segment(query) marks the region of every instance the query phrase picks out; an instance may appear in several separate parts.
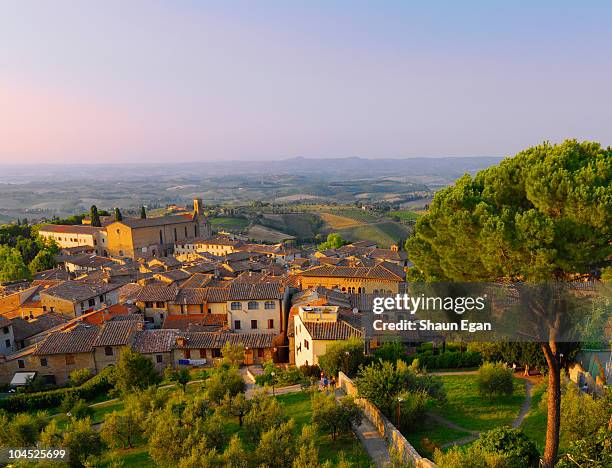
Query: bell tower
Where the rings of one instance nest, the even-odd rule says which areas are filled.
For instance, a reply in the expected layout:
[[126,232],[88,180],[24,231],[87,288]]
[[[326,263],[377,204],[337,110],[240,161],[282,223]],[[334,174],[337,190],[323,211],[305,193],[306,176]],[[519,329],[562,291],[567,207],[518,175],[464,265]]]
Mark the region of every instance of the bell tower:
[[203,206],[202,199],[200,198],[195,198],[193,203],[194,209],[194,215],[202,216],[203,214]]

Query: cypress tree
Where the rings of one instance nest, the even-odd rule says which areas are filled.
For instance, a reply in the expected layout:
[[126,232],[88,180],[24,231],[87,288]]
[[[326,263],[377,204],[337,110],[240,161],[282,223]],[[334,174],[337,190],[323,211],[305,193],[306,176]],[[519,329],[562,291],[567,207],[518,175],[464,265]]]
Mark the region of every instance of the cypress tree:
[[100,219],[96,205],[92,205],[90,209],[91,226],[96,227],[101,227],[101,223]]
[[122,215],[120,210],[117,206],[117,208],[115,208],[115,220],[118,221],[122,221]]
[[142,219],[146,219],[147,218],[146,211],[144,206],[141,206],[140,214],[140,218]]

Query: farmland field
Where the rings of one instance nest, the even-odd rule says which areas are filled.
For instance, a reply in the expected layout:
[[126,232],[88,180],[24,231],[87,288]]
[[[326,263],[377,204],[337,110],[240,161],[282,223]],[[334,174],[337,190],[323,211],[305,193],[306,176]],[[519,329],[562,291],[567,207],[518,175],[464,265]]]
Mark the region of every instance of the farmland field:
[[393,211],[389,212],[390,217],[391,216],[395,216],[399,218],[403,221],[415,221],[419,218],[421,214],[414,211],[406,210],[401,210],[399,211]]
[[295,238],[295,237],[285,233],[260,225],[255,225],[251,226],[247,232],[247,235],[249,238],[259,242],[264,242],[273,244],[281,242],[285,240],[290,240]]
[[215,217],[208,220],[213,228],[239,229],[243,229],[247,227],[250,222],[246,219],[242,218],[228,217]]
[[376,242],[379,247],[387,248],[405,238],[409,235],[409,230],[404,226],[390,221],[386,222],[373,224],[365,224],[343,229],[338,231],[342,237],[350,241],[368,240]]
[[352,227],[358,226],[363,224],[363,222],[356,220],[352,218],[326,212],[320,214],[321,219],[325,222],[328,227],[333,230],[339,230]]

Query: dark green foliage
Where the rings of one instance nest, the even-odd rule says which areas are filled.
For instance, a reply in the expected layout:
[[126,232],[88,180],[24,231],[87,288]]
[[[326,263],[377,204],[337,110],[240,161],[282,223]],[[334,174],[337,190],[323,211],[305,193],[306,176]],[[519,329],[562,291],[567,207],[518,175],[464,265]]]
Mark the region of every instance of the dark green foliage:
[[30,279],[30,272],[24,261],[21,253],[17,248],[13,248],[5,245],[0,245],[0,282],[6,282],[25,279]]
[[482,363],[482,358],[479,352],[470,352],[448,351],[438,354],[434,354],[430,351],[409,356],[405,359],[407,363],[411,363],[418,359],[418,363],[419,367],[429,370],[440,369],[454,369],[476,367]]
[[144,206],[141,206],[140,213],[140,218],[142,219],[146,219],[147,217],[146,210]]
[[352,338],[345,341],[340,341],[330,344],[326,349],[326,353],[319,358],[319,365],[323,372],[329,377],[338,375],[338,372],[341,371],[350,376],[355,375],[361,365],[366,362],[366,358],[364,354],[364,345],[362,340],[357,338]]
[[46,423],[47,416],[43,411],[36,414],[21,413],[11,417],[5,414],[0,414],[0,446],[6,447],[10,446],[17,447],[30,447],[35,445],[38,440],[40,432]]
[[585,468],[606,468],[612,466],[612,431],[602,426],[596,433],[570,442],[569,448],[564,456],[562,456],[557,466],[560,468],[574,468],[578,466]]
[[164,378],[171,381],[175,382],[182,386],[184,390],[187,384],[191,379],[190,371],[186,368],[174,369],[170,367],[167,367],[164,372]]
[[513,370],[501,362],[495,363],[486,362],[480,367],[477,380],[477,384],[481,395],[486,395],[490,398],[494,395],[500,395],[505,394],[510,396],[513,392]]
[[485,453],[500,454],[505,457],[509,467],[517,468],[530,467],[537,467],[539,462],[539,454],[535,445],[521,430],[508,427],[501,427],[480,434],[479,438],[474,445]]
[[139,353],[128,348],[126,348],[121,351],[120,357],[117,363],[114,383],[117,390],[124,395],[134,390],[141,390],[158,383],[160,379],[152,361],[148,358]]
[[407,358],[405,349],[401,342],[394,342],[390,341],[384,343],[379,347],[374,350],[373,355],[376,361],[380,360],[392,362],[395,362],[399,359],[403,359]]
[[115,221],[122,221],[123,219],[122,214],[119,208],[117,206],[114,211]]
[[224,367],[218,367],[211,375],[206,382],[205,386],[206,394],[209,400],[219,404],[227,393],[232,397],[244,391],[245,385],[243,380],[237,368],[232,367],[228,368]]
[[333,441],[339,435],[352,431],[352,425],[359,425],[361,421],[362,417],[361,411],[355,403],[352,397],[348,396],[343,397],[340,402],[336,402],[334,393],[318,392],[312,393],[312,423],[319,427],[330,434]]
[[96,227],[101,227],[100,215],[99,215],[97,207],[93,204],[90,209],[90,214],[91,226]]
[[114,371],[114,367],[108,367],[79,387],[72,387],[64,388],[43,392],[19,394],[0,400],[0,408],[10,412],[22,412],[55,407],[59,406],[67,395],[72,394],[78,398],[90,400],[101,394],[105,393],[112,388],[112,383]]
[[56,267],[57,263],[54,255],[50,251],[46,250],[40,250],[36,255],[29,265],[29,268],[32,274],[43,271],[52,269]]
[[362,368],[355,382],[360,396],[375,404],[387,417],[392,418],[396,409],[397,397],[407,391],[424,391],[431,399],[443,401],[445,397],[443,385],[440,379],[426,374],[419,373],[414,369],[406,365],[403,361],[399,361],[395,364],[382,361]]
[[[427,392],[420,390],[408,391],[400,393],[397,397],[397,402],[400,407],[400,427],[402,431],[409,432],[420,425],[426,416],[428,403],[431,399]],[[397,424],[396,418],[393,418],[393,423]]]

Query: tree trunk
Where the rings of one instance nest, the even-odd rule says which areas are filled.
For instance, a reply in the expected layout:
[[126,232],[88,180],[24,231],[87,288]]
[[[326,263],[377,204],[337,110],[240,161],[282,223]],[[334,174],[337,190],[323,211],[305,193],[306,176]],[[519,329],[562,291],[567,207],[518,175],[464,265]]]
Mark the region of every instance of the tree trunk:
[[555,341],[541,345],[545,355],[548,366],[547,417],[546,442],[543,459],[543,466],[546,468],[553,468],[556,462],[559,445],[560,419],[561,385],[560,378],[560,364],[557,354]]

